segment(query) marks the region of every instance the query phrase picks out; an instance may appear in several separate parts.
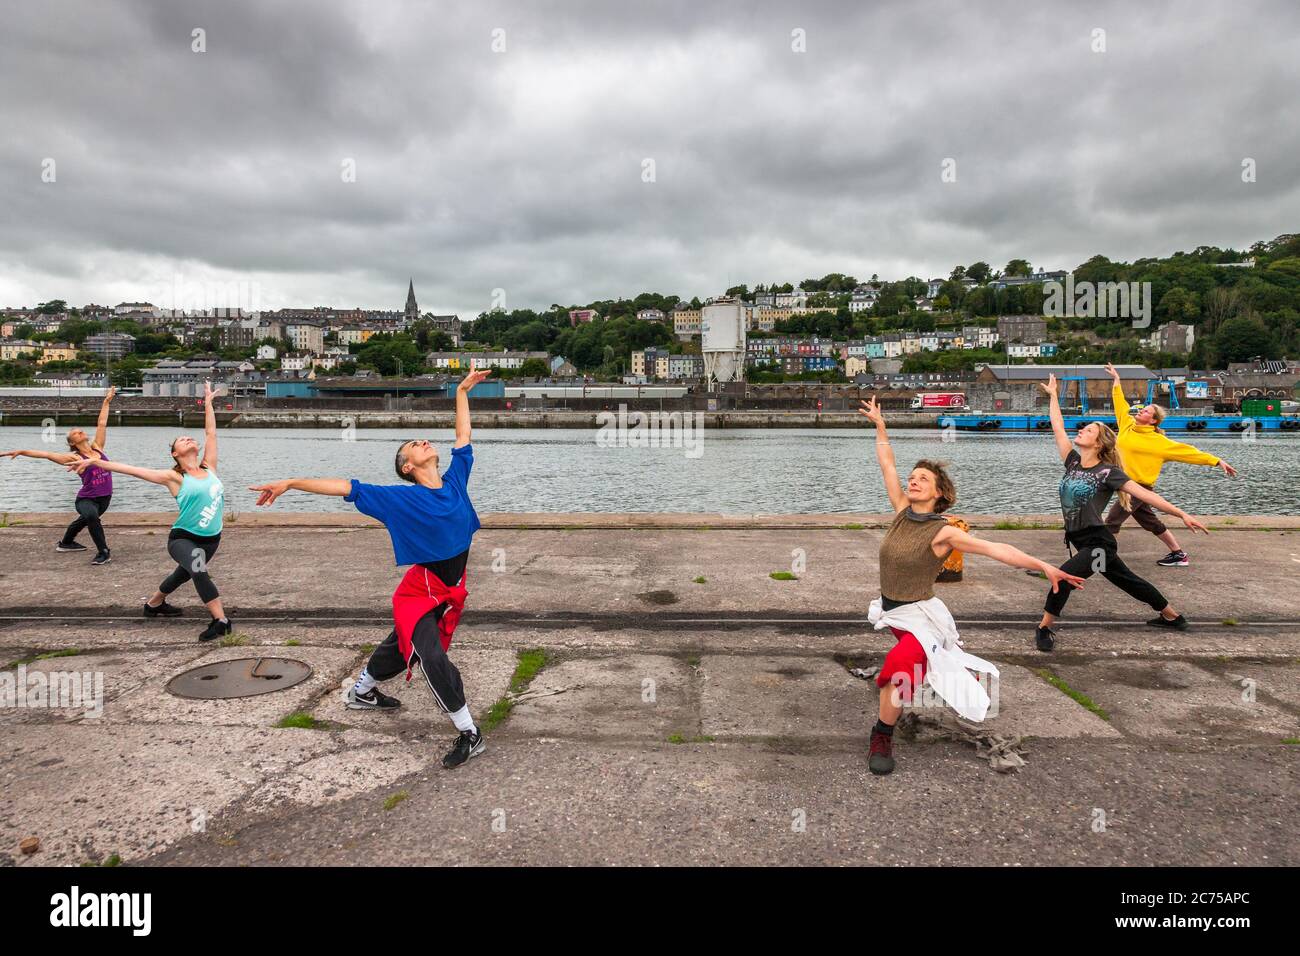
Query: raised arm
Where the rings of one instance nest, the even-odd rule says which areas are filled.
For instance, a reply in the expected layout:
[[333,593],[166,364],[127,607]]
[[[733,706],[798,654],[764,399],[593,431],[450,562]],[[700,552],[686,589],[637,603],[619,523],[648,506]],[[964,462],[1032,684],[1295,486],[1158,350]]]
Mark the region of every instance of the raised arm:
[[345,497],[351,493],[352,483],[351,479],[324,478],[317,479],[305,478],[297,478],[278,481],[256,486],[250,486],[249,490],[260,492],[257,502],[257,506],[268,506],[288,490],[296,490],[319,495]]
[[1112,380],[1112,403],[1116,416],[1117,431],[1121,431],[1133,423],[1129,404],[1123,393],[1121,379],[1118,371],[1113,364],[1108,362],[1105,368]]
[[111,401],[115,394],[115,387],[110,385],[104,397],[98,419],[94,447],[102,450],[105,442]]
[[211,381],[205,383],[205,440],[203,456],[201,464],[208,469],[215,470],[217,464],[218,452],[216,424]]
[[987,541],[975,537],[950,524],[935,536],[933,545],[944,545],[967,554],[976,554],[989,557],[1009,566],[1039,571],[1044,574],[1051,583],[1054,593],[1061,582],[1067,582],[1077,588],[1082,588],[1084,579],[1063,572],[1054,566],[1033,557],[1009,544]]
[[1066,459],[1072,449],[1072,444],[1067,434],[1060,406],[1055,373],[1051,374],[1047,383],[1039,386],[1049,395],[1049,415],[1052,426],[1054,439],[1062,461]]
[[1129,480],[1120,490],[1130,496],[1155,507],[1182,520],[1186,526],[1194,532],[1198,531],[1208,534],[1208,528],[1194,517],[1171,503],[1155,492],[1146,488],[1134,481]]
[[0,457],[29,457],[49,460],[59,464],[66,465],[79,460],[78,455],[71,453],[50,452],[38,450],[14,450],[0,453]]
[[174,496],[178,491],[183,477],[173,469],[162,470],[141,468],[118,461],[110,461],[103,459],[78,459],[68,464],[68,469],[80,475],[88,468],[96,467],[166,486],[171,490]]
[[896,512],[901,511],[908,503],[899,479],[894,455],[889,441],[883,416],[874,395],[864,402],[860,402],[859,412],[874,424],[876,432],[875,449],[889,499]]
[[469,403],[469,392],[474,386],[483,381],[491,374],[491,369],[478,369],[472,359],[469,374],[459,383],[456,394],[456,408],[455,429],[456,435],[454,447],[462,447],[471,443],[471,421]]

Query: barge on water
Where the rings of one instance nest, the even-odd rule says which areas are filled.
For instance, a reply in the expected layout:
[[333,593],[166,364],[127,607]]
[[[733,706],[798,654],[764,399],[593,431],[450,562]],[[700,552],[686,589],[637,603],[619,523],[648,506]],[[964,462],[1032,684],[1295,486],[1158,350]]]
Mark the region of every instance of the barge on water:
[[[1294,415],[1251,417],[1238,415],[1169,413],[1162,422],[1161,429],[1167,432],[1182,432],[1193,434],[1204,432],[1244,433],[1253,429],[1257,432],[1276,432],[1300,435],[1300,417]],[[1050,418],[1045,414],[986,413],[971,412],[940,415],[937,421],[939,428],[954,427],[960,430],[1010,433],[1051,432]],[[1116,428],[1116,418],[1113,413],[1093,414],[1065,413],[1063,417],[1067,431],[1074,432],[1081,424],[1097,421]]]

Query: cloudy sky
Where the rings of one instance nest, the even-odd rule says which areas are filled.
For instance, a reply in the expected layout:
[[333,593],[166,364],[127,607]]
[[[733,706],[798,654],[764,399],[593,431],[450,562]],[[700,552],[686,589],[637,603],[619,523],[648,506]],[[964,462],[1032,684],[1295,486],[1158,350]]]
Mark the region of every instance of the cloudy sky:
[[[185,306],[234,292],[256,309],[323,304],[400,309],[412,275],[422,309],[475,315],[502,289],[506,306],[540,308],[649,291],[704,297],[732,285],[849,272],[861,278],[946,275],[954,264],[1025,257],[1037,266],[1068,268],[1099,252],[1120,260],[1207,245],[1238,246],[1300,229],[1300,123],[1295,122],[1300,5],[1290,2],[1053,3],[579,2],[211,0],[205,3],[47,0],[6,6],[0,52],[0,305],[31,305],[57,296],[78,305],[140,299]],[[1256,161],[1256,182],[1242,182],[1243,159]],[[955,160],[956,182],[943,182],[944,160]]]

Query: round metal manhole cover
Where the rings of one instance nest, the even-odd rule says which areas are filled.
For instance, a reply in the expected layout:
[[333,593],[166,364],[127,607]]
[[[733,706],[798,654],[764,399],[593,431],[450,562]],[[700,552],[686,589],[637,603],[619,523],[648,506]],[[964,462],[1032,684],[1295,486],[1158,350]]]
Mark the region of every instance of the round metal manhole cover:
[[263,657],[222,661],[201,666],[179,674],[167,684],[167,691],[175,696],[194,699],[233,699],[259,695],[286,689],[304,681],[313,674],[311,667],[298,660]]

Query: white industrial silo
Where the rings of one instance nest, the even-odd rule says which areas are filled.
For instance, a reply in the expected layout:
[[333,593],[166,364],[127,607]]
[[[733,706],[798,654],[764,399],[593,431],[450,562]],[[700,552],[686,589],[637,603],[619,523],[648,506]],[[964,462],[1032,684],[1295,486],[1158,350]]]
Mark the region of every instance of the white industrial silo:
[[744,312],[742,303],[733,299],[723,299],[703,306],[701,317],[702,352],[706,378],[709,383],[742,381],[744,377],[746,345]]

